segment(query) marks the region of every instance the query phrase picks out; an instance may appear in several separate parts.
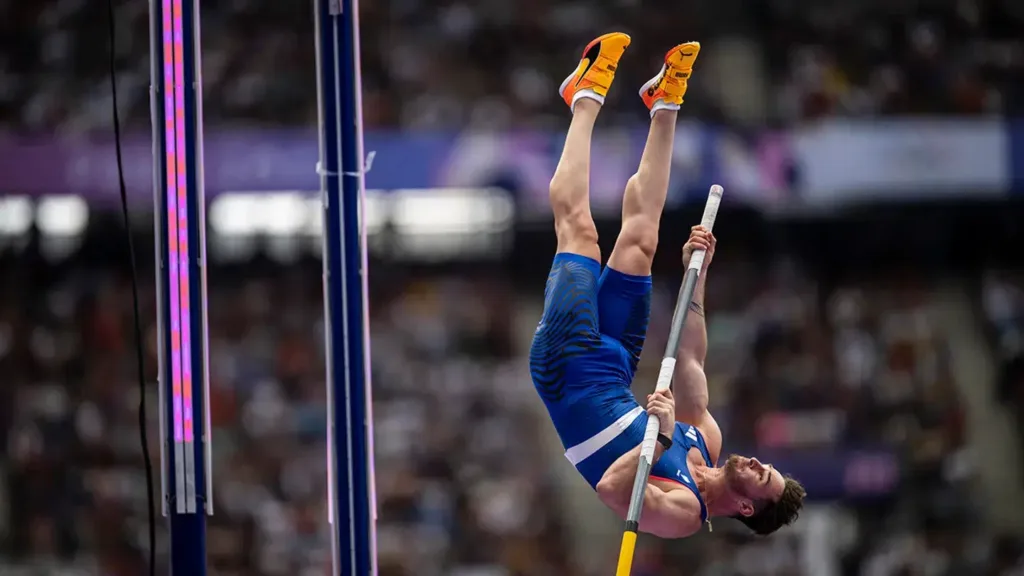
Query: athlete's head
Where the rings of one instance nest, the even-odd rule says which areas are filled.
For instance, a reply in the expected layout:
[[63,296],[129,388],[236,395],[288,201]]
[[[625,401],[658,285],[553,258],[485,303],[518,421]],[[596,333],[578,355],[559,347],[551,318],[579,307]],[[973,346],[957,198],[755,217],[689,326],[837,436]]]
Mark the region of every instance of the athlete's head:
[[733,503],[733,517],[741,521],[758,535],[767,535],[796,520],[801,510],[806,491],[794,478],[784,476],[770,465],[763,464],[756,459],[733,455],[729,457],[724,467],[724,476],[728,497]]

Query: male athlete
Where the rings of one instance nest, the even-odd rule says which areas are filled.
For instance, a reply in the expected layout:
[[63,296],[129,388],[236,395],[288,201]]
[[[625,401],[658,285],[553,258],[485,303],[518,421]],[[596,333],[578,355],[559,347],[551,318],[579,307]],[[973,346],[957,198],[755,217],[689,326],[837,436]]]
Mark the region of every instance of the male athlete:
[[758,534],[769,534],[796,519],[806,492],[797,482],[753,458],[730,456],[723,467],[717,467],[722,441],[720,428],[708,411],[708,389],[703,367],[707,346],[703,307],[706,272],[714,253],[716,239],[704,228],[695,226],[683,251],[684,269],[695,249],[708,251],[679,349],[674,383],[675,391],[650,395],[646,412],[629,390],[644,343],[650,314],[651,266],[658,240],[659,222],[666,199],[676,119],[700,45],[692,41],[669,50],[660,73],[642,87],[639,94],[650,111],[651,127],[637,172],[625,184],[620,235],[603,271],[596,229],[589,207],[590,142],[594,125],[630,36],[611,32],[589,43],[576,70],[563,83],[559,92],[574,113],[561,157],[550,183],[550,200],[554,214],[557,250],[546,285],[543,317],[537,328],[530,355],[532,377],[573,464],[596,491],[603,502],[622,517],[626,516],[648,414],[658,415],[661,426],[651,476],[646,490],[640,530],[670,539],[694,534],[710,516],[726,516],[739,519]]

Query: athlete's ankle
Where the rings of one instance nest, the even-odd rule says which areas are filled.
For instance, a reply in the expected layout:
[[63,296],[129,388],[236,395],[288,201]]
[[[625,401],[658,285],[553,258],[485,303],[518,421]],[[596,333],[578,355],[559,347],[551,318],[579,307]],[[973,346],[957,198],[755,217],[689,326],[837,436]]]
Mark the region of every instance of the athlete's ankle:
[[572,111],[574,115],[585,114],[591,114],[596,116],[600,111],[602,106],[601,102],[592,97],[582,96],[583,97],[576,98],[572,107]]
[[675,122],[678,117],[678,106],[672,108],[667,106],[661,107],[655,106],[650,113],[652,122]]

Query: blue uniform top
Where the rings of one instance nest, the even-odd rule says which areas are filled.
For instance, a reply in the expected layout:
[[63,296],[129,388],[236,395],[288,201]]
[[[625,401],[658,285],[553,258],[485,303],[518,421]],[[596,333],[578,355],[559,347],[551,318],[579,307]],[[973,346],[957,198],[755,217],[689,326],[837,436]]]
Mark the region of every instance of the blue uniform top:
[[650,477],[656,479],[675,482],[684,485],[694,493],[701,507],[701,522],[708,518],[706,505],[690,472],[687,463],[687,457],[691,448],[697,448],[708,467],[715,466],[713,462],[705,441],[699,430],[695,426],[676,422],[674,430],[672,447],[664,452],[652,468]]
[[[693,447],[698,449],[706,465],[710,467],[714,465],[703,436],[697,428],[691,425],[676,422],[674,430],[672,447],[664,451],[652,468],[650,478],[676,483],[686,487],[696,496],[701,507],[701,521],[706,520],[707,516],[706,506],[688,466],[688,454]],[[647,413],[637,404],[637,410],[625,413],[633,419],[620,433],[587,456],[578,453],[577,447],[568,447],[566,455],[592,487],[595,487],[609,467],[620,457],[634,448],[642,442],[648,418]],[[555,421],[556,428],[567,426],[578,426],[581,422]]]

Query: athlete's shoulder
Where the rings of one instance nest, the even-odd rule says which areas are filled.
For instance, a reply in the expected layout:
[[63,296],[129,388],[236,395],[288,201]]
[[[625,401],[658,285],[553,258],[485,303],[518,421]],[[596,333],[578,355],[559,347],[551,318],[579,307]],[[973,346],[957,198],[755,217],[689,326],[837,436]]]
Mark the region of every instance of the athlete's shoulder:
[[698,433],[702,439],[710,457],[710,465],[715,466],[720,456],[723,441],[721,429],[719,425],[710,412],[705,411],[704,415],[694,422],[677,422],[677,431],[695,443],[698,443]]

